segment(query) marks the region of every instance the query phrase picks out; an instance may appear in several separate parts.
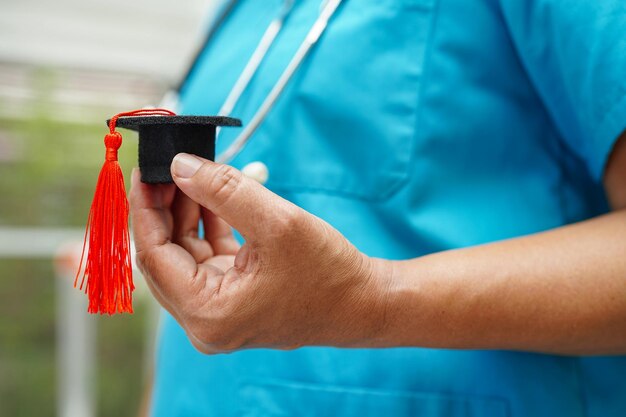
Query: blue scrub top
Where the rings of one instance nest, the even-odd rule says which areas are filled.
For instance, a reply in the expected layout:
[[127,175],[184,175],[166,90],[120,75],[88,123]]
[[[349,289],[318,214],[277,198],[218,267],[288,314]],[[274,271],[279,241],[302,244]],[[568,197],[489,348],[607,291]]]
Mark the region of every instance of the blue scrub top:
[[[244,151],[232,162],[237,168],[258,160],[269,166],[268,188],[331,223],[361,250],[372,256],[401,259],[538,232],[594,216],[608,211],[600,179],[610,149],[626,125],[626,4],[623,0],[345,0],[317,46],[293,78],[285,92]],[[172,317],[164,314],[157,357],[153,404],[155,416],[285,416],[562,417],[626,416],[626,357],[568,357],[505,351],[460,351],[412,348],[375,349],[304,348],[292,351],[253,350],[209,357],[196,352]],[[182,111],[187,114],[215,114],[283,1],[241,0],[208,45],[182,91]],[[300,0],[233,114],[247,122],[262,102],[318,15],[319,0]],[[237,132],[225,128],[218,147],[224,149]]]

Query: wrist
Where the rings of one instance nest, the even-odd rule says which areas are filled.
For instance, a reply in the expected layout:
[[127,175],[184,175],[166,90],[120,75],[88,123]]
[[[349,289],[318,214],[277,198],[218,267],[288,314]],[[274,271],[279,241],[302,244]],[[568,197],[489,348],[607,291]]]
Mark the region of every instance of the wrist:
[[438,328],[441,323],[439,315],[441,311],[436,299],[439,292],[438,285],[433,286],[431,278],[437,275],[430,269],[428,260],[423,257],[409,261],[395,261],[380,259],[375,259],[374,269],[378,272],[381,297],[380,303],[381,321],[384,325],[380,330],[375,341],[375,347],[423,346],[427,347],[432,346],[433,329]]
[[359,282],[356,294],[353,298],[354,302],[348,313],[349,317],[360,317],[358,336],[353,340],[348,341],[346,347],[379,347],[386,346],[387,334],[390,326],[389,319],[389,312],[393,310],[390,296],[392,291],[394,270],[393,262],[388,260],[369,257],[361,253],[362,260],[358,281]]
[[417,346],[429,348],[460,348],[467,347],[467,338],[473,333],[468,330],[475,317],[467,309],[466,296],[464,292],[467,288],[459,277],[461,271],[453,270],[442,254],[435,254],[404,261],[391,261],[393,274],[387,297],[386,329],[383,343],[385,347]]

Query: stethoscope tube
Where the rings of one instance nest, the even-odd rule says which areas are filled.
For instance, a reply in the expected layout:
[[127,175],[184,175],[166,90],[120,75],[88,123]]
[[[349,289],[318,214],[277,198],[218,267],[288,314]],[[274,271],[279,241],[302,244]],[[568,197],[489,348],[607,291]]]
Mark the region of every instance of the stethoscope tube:
[[[335,12],[343,0],[329,0],[324,3],[319,15],[302,43],[270,92],[250,121],[246,125],[244,129],[224,152],[216,158],[216,161],[222,163],[228,163],[243,149],[254,133],[264,120],[284,90],[287,84],[300,65],[326,29],[328,22]],[[260,62],[255,63],[257,69]]]
[[[320,13],[305,38],[271,90],[251,119],[245,126],[243,131],[237,136],[224,152],[217,156],[216,161],[222,163],[228,163],[241,152],[254,133],[265,119],[272,108],[285,89],[289,81],[326,29],[329,21],[332,17],[343,0],[323,0],[320,5]],[[284,0],[280,13],[268,26],[257,46],[221,107],[218,114],[224,116],[230,115],[270,49],[294,6],[295,0]],[[211,29],[202,47],[197,53],[183,80],[176,90],[169,91],[162,100],[160,107],[169,108],[178,108],[178,93],[198,64],[203,50],[213,37],[219,27],[233,9],[238,0],[231,0],[224,9]],[[220,132],[218,126],[216,136]]]
[[286,0],[278,16],[270,24],[263,35],[259,43],[227,97],[219,111],[218,114],[222,116],[229,116],[234,108],[239,99],[253,77],[281,29],[285,20],[291,12],[294,2],[293,0]]

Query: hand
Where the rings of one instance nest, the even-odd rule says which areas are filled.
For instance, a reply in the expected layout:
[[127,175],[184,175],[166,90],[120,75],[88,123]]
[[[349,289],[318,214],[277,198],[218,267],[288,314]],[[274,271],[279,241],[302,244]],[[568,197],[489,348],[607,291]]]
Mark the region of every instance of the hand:
[[[131,213],[138,263],[154,296],[185,330],[192,344],[201,352],[212,353],[259,347],[289,349],[307,345],[358,346],[374,345],[384,327],[386,282],[391,276],[386,270],[388,263],[365,256],[328,224],[276,195],[231,167],[211,162],[195,156],[180,154],[174,160],[171,171],[176,185],[148,185],[140,182],[138,169],[134,171],[130,196]],[[241,247],[233,236],[231,226],[240,232],[246,241]],[[204,228],[204,239],[197,237],[200,218]]]

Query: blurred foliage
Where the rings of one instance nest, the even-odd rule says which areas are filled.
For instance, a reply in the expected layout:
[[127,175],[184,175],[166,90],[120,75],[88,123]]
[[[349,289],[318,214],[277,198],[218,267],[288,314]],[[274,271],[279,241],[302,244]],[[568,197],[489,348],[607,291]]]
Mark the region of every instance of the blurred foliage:
[[[81,226],[85,224],[100,167],[104,160],[104,150],[103,140],[106,129],[103,119],[102,125],[75,123],[65,123],[40,117],[27,120],[0,120],[0,132],[15,156],[10,160],[0,163],[0,192],[3,197],[0,204],[0,224],[10,225],[49,226]],[[128,188],[128,178],[131,168],[136,165],[135,132],[125,132],[125,142],[119,152],[120,163],[125,174]]]
[[[105,109],[101,114],[101,121],[60,121],[49,116],[53,107],[50,91],[54,88],[54,77],[44,74],[38,78],[35,90],[39,92],[26,119],[0,118],[0,226],[84,227],[100,167],[104,160],[103,138],[106,131],[104,120],[113,113]],[[51,260],[0,260],[0,416],[54,416],[56,411],[55,327],[55,276]],[[135,415],[143,392],[148,310],[147,302],[136,302],[134,315],[128,315],[98,318],[97,363],[97,390],[98,416],[104,417]],[[134,132],[124,132],[125,142],[120,150],[120,162],[128,183],[131,167],[136,165],[136,140]]]
[[0,416],[53,416],[55,412],[55,353],[54,349],[55,327],[54,285],[51,261],[8,261],[2,260],[0,266]]

